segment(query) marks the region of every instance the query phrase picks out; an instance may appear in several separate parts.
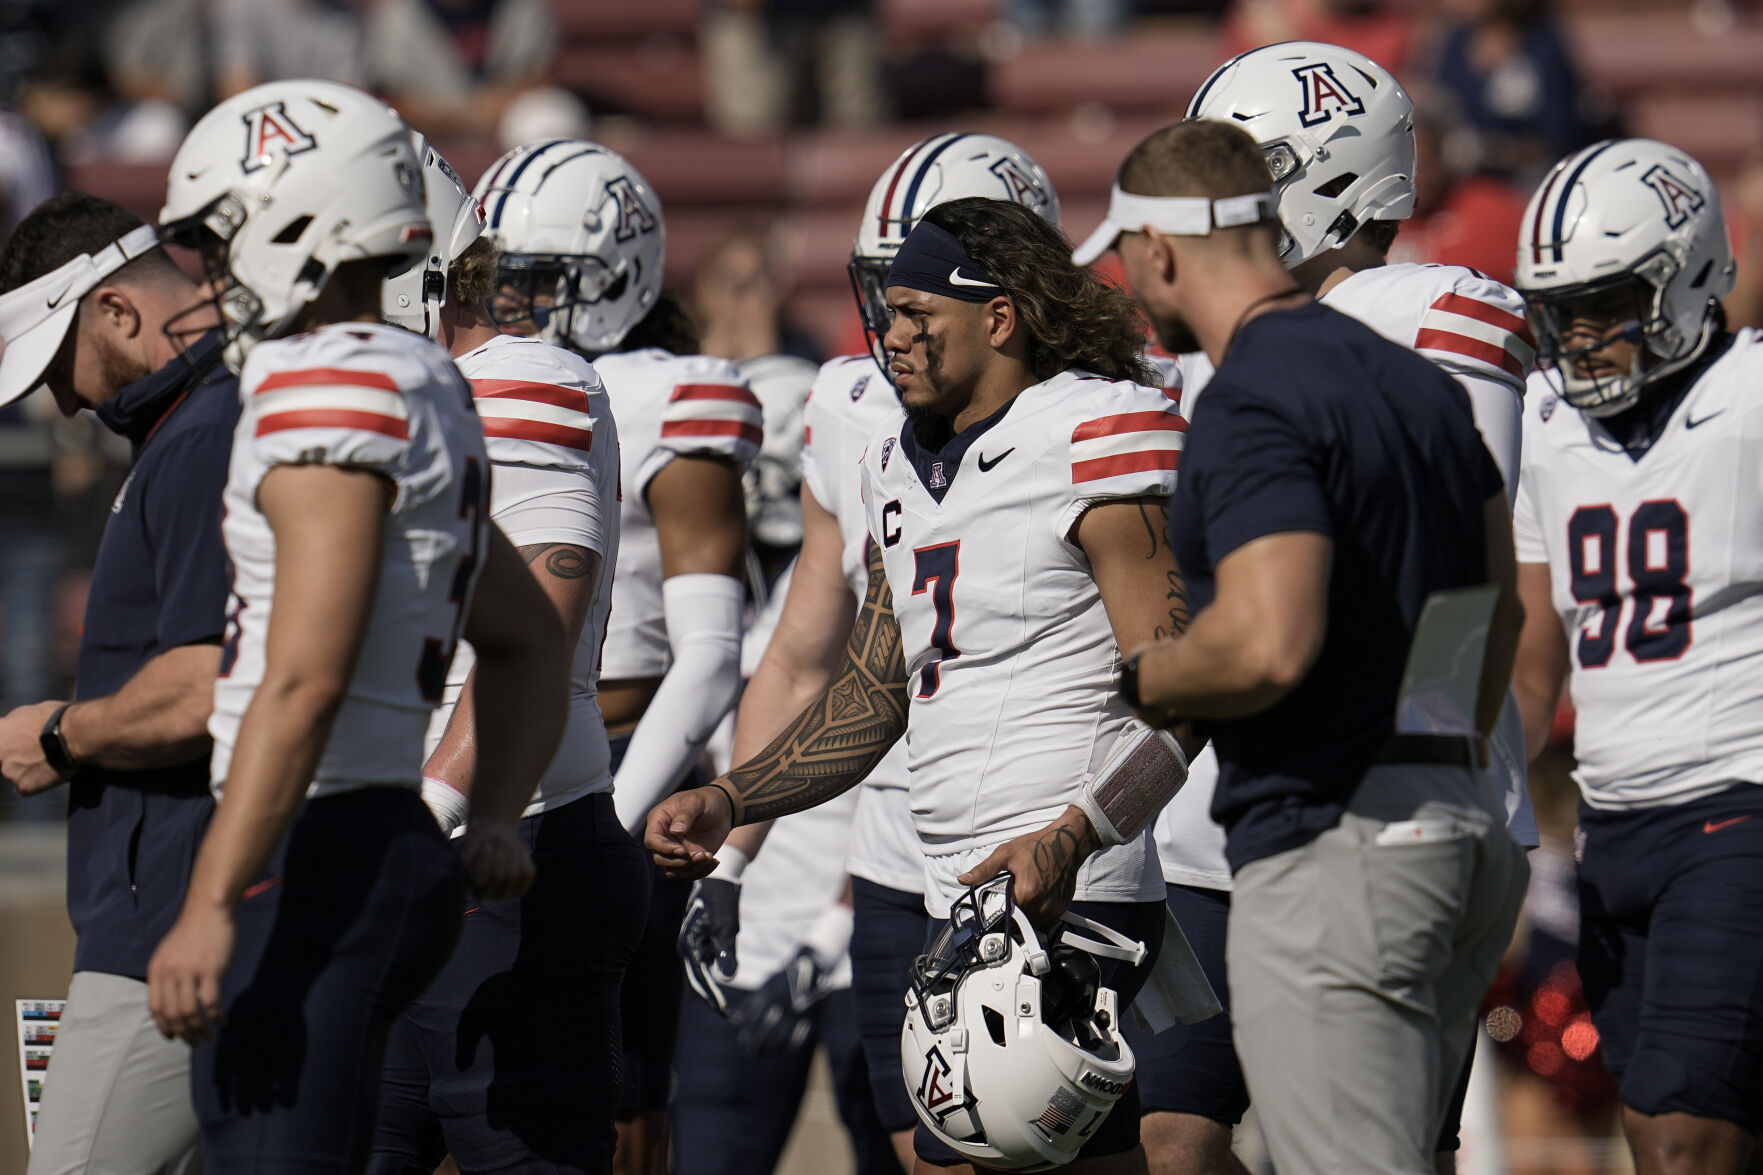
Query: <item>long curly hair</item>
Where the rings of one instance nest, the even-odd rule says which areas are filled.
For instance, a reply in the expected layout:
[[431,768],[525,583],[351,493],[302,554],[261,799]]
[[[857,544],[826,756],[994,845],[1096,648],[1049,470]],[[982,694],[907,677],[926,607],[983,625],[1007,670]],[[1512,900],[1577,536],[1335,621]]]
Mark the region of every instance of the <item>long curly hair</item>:
[[1147,328],[1134,302],[1122,290],[1104,283],[1071,262],[1072,247],[1060,230],[1032,211],[1013,202],[975,197],[935,205],[921,217],[955,235],[974,261],[1006,292],[1030,336],[1029,366],[1038,379],[1044,380],[1075,368],[1111,379],[1153,384],[1158,381],[1142,357]]

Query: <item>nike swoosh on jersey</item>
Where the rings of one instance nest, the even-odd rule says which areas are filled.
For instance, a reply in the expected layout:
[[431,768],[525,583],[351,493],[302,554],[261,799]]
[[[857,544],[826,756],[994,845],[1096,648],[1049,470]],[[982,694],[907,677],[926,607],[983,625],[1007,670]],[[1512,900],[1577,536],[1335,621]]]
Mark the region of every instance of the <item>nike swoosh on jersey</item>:
[[994,282],[968,279],[961,276],[957,265],[951,272],[949,279],[952,285],[967,287],[988,288],[998,288]]
[[1711,834],[1732,826],[1746,821],[1750,819],[1750,815],[1743,815],[1718,821],[1712,820],[1705,821],[1703,828],[1704,834]]
[[988,472],[1015,451],[1013,447],[988,460],[982,453],[978,458],[978,466],[981,472]]
[[1699,419],[1690,419],[1686,417],[1685,425],[1686,429],[1694,429],[1714,418],[1722,414],[1724,408],[1710,413]]

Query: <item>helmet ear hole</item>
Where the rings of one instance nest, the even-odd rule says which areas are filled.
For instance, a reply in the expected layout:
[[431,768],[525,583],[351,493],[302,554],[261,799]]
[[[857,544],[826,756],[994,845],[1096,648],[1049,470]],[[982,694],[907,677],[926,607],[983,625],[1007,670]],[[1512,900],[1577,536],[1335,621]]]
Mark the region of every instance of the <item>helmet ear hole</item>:
[[1337,176],[1314,189],[1315,195],[1326,198],[1334,198],[1340,196],[1359,178],[1356,173],[1348,172]]
[[291,221],[272,239],[272,243],[279,244],[291,244],[296,242],[304,233],[314,219],[312,215],[303,215]]
[[1704,264],[1690,284],[1691,288],[1700,288],[1705,285],[1714,267],[1713,259],[1709,258]]
[[1000,1046],[1006,1045],[1007,1041],[1004,1019],[1001,1013],[994,1008],[987,1006],[983,1009],[983,1017],[989,1034],[993,1042]]

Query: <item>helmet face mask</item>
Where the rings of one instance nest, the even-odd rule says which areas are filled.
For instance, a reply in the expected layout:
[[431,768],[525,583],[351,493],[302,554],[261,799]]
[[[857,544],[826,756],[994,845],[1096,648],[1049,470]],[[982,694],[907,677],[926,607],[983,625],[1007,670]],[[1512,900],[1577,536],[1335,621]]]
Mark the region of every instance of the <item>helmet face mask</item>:
[[892,313],[885,299],[886,278],[891,264],[886,260],[854,256],[848,264],[848,272],[861,319],[868,348],[878,367],[885,373],[889,373],[888,360],[882,341],[891,325]]
[[[1569,405],[1592,417],[1615,415],[1637,404],[1648,389],[1699,360],[1723,323],[1718,302],[1732,287],[1735,269],[1716,187],[1699,163],[1667,144],[1639,139],[1604,141],[1558,162],[1533,195],[1522,224],[1515,281],[1537,326],[1538,358],[1553,363],[1548,375]],[[1632,357],[1621,371],[1619,343],[1633,345]]]

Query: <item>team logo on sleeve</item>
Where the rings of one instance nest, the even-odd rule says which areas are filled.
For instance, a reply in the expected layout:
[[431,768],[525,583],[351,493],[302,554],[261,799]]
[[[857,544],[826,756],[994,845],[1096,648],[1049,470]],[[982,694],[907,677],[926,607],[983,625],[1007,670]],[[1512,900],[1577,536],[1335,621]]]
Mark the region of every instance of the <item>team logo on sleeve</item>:
[[248,111],[241,116],[246,132],[245,149],[241,164],[243,171],[249,174],[267,165],[270,156],[278,152],[290,156],[314,149],[317,145],[313,136],[300,127],[286,110],[283,102],[275,101]]
[[656,230],[658,224],[657,215],[644,203],[628,176],[617,176],[607,183],[607,192],[618,205],[618,221],[615,227],[615,239],[620,242],[627,241],[641,233],[646,234]]
[[1702,192],[1661,165],[1655,165],[1642,175],[1641,180],[1655,192],[1664,207],[1668,227],[1675,229],[1684,223],[1691,215],[1701,211],[1706,203],[1706,198]]
[[864,375],[857,380],[850,388],[850,398],[853,403],[857,402],[863,395],[871,378],[869,375]]
[[1045,209],[1049,202],[1045,190],[1013,158],[1007,157],[996,161],[989,169],[1002,183],[1011,201],[1035,210]]
[[1307,128],[1330,120],[1336,112],[1344,116],[1356,116],[1364,113],[1364,103],[1336,75],[1332,65],[1326,62],[1301,65],[1292,71],[1302,89],[1302,103],[1299,113],[1300,124]]

